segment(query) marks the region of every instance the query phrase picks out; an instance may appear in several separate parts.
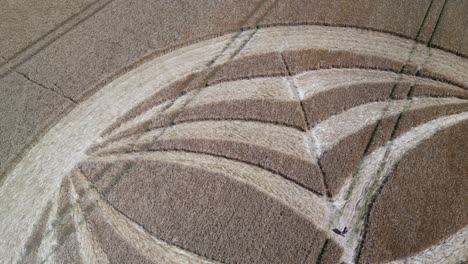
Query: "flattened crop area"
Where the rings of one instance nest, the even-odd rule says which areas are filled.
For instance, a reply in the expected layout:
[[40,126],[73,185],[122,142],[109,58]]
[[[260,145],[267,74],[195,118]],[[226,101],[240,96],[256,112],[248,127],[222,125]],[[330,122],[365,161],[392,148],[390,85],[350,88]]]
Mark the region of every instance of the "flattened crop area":
[[[455,263],[467,258],[468,191],[468,61],[458,56],[403,38],[367,30],[305,25],[258,28],[182,48],[145,64],[117,79],[69,117],[59,131],[80,131],[84,137],[70,153],[71,170],[53,171],[44,163],[41,171],[51,170],[56,187],[43,205],[33,227],[27,232],[27,252],[18,259],[35,262],[59,261],[98,263],[377,263],[393,261],[415,263]],[[92,114],[99,110],[99,119]]]

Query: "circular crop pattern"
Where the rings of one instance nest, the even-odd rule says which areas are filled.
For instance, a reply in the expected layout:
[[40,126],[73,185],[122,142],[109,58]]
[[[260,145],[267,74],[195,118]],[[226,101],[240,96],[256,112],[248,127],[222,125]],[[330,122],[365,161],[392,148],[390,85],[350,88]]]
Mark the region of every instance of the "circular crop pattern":
[[[36,162],[45,176],[38,186],[51,192],[37,196],[33,208],[36,221],[28,230],[11,229],[26,234],[24,254],[11,257],[28,261],[106,263],[378,263],[393,261],[413,263],[456,263],[467,258],[468,218],[468,158],[466,152],[468,145],[468,61],[458,56],[398,37],[366,30],[319,26],[279,26],[243,31],[187,46],[157,58],[118,78],[72,112],[44,137],[30,156],[28,165],[20,165],[12,174],[34,173]],[[9,181],[4,184],[17,191],[21,183]],[[68,164],[65,168],[57,169],[57,164]],[[25,214],[18,209],[16,215]]]

